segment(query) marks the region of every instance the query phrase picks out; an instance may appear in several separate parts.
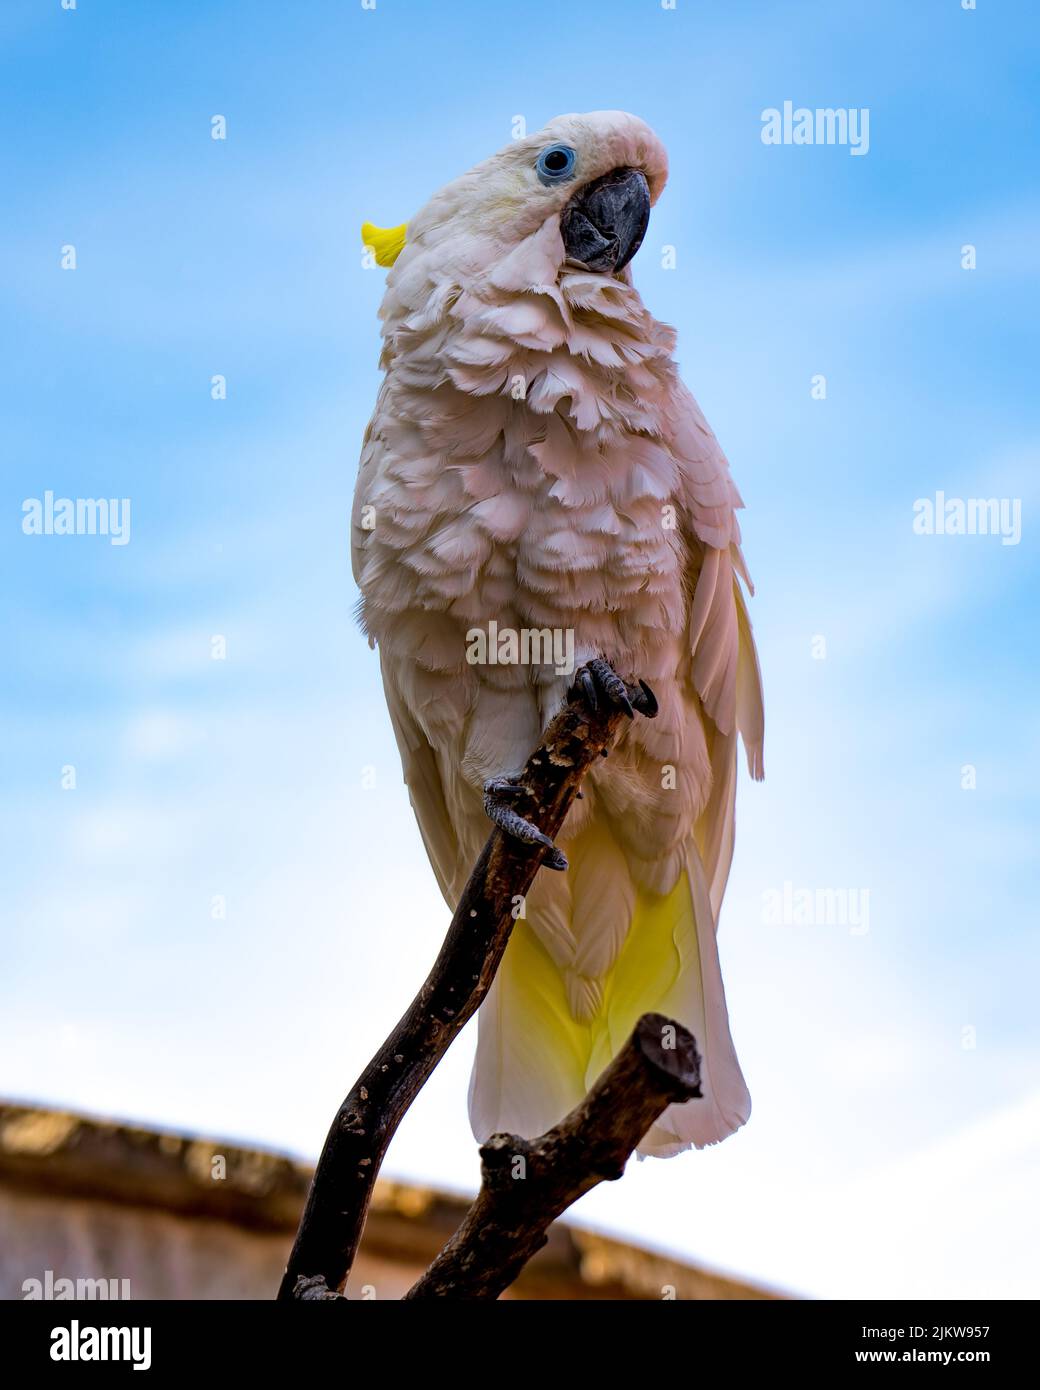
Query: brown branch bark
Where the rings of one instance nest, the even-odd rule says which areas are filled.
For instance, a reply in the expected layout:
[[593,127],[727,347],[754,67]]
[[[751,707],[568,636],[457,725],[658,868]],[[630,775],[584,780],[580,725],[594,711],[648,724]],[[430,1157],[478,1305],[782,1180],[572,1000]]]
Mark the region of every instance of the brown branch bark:
[[[322,1149],[296,1239],[277,1296],[282,1299],[327,1297],[342,1289],[353,1263],[378,1170],[391,1139],[410,1104],[489,989],[511,934],[515,899],[528,893],[546,850],[526,845],[493,830],[469,879],[433,968],[415,999],[340,1106]],[[593,712],[584,700],[573,697],[553,720],[519,778],[527,793],[514,803],[515,809],[553,839],[560,829],[585,773],[600,755],[606,755],[626,714],[604,702]]]
[[483,1186],[458,1231],[405,1298],[495,1299],[517,1276],[525,1263],[546,1243],[548,1227],[567,1207],[601,1181],[619,1179],[636,1145],[667,1105],[700,1096],[700,1059],[691,1033],[659,1014],[646,1014],[639,1020],[628,1042],[600,1077],[584,1100],[559,1124],[537,1139],[526,1140],[514,1135],[496,1134],[481,1149]]

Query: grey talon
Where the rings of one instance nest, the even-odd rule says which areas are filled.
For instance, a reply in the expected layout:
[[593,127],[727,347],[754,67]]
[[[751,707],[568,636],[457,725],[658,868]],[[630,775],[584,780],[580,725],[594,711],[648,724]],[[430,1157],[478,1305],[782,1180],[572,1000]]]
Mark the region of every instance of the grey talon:
[[506,835],[525,844],[541,846],[548,851],[542,862],[551,869],[562,870],[568,868],[568,862],[563,854],[553,843],[551,839],[532,822],[519,814],[508,802],[526,793],[522,784],[506,779],[491,779],[484,783],[483,803],[486,816]]
[[526,790],[522,782],[506,779],[490,779],[484,783],[483,789],[486,808],[487,799],[489,795],[497,799],[514,800],[525,794]]
[[551,847],[552,841],[530,821],[521,816],[512,807],[500,803],[486,795],[484,803],[485,812],[490,820],[508,836],[523,843]]
[[644,680],[640,679],[639,684],[641,693],[637,694],[633,702],[637,710],[647,718],[655,718],[659,711],[659,706],[653,691]]
[[598,698],[594,681],[589,671],[583,668],[579,674],[578,681],[583,695],[587,703],[593,712],[598,711]]
[[[609,701],[623,710],[629,718],[634,718],[634,712],[626,684],[605,659],[596,657],[586,664],[592,683]],[[598,706],[593,702],[593,710]]]

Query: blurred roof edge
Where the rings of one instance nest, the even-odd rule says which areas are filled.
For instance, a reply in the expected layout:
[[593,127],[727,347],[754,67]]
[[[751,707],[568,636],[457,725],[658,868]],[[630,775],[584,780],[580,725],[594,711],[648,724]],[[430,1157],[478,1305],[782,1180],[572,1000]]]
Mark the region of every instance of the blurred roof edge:
[[[56,1198],[77,1197],[167,1211],[184,1217],[217,1219],[247,1230],[294,1233],[308,1188],[313,1166],[276,1152],[23,1103],[0,1102],[0,1183]],[[654,1299],[778,1299],[786,1295],[558,1221],[551,1229],[549,1242],[521,1275],[516,1292],[532,1297],[551,1296],[551,1287],[563,1280],[585,1286],[591,1298]],[[409,1183],[383,1179],[377,1182],[363,1242],[364,1251],[390,1259],[431,1261],[464,1216],[470,1199]]]

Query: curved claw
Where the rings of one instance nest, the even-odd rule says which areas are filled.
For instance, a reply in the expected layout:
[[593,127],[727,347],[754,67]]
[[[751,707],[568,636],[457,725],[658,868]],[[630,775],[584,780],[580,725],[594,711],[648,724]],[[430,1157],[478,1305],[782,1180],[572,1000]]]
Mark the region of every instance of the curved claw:
[[604,658],[595,658],[587,663],[588,672],[599,691],[613,704],[622,709],[629,718],[634,718],[634,713],[626,684],[609,663]]
[[551,839],[532,822],[519,814],[508,802],[523,794],[524,788],[519,784],[503,779],[492,779],[484,784],[484,810],[489,819],[508,836],[525,844],[541,846],[547,850],[542,862],[547,868],[563,871],[569,866],[566,856],[556,847]]
[[659,705],[653,691],[645,681],[640,678],[639,682],[640,690],[633,699],[633,703],[636,709],[647,718],[655,718],[659,711]]
[[598,698],[595,683],[588,669],[582,668],[578,677],[578,683],[587,703],[593,712],[598,711]]

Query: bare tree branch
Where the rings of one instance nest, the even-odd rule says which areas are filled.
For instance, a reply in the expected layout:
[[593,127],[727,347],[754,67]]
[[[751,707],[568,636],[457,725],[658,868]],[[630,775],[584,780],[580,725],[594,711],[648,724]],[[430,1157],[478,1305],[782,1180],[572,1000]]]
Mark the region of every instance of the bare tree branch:
[[[342,1103],[327,1136],[277,1298],[325,1298],[342,1289],[354,1259],[378,1170],[390,1141],[406,1111],[454,1039],[485,997],[500,963],[513,926],[516,900],[526,895],[547,852],[544,846],[525,844],[495,828],[485,846],[462,895],[438,957],[416,998]],[[513,808],[551,838],[558,833],[585,773],[600,755],[606,755],[626,714],[612,701],[600,700],[594,709],[587,698],[573,697],[550,724],[523,771]],[[627,688],[635,708],[647,707],[648,692]],[[576,688],[589,690],[589,667],[576,672]],[[651,695],[647,714],[657,711]]]
[[546,1243],[548,1226],[572,1203],[601,1181],[618,1179],[640,1139],[669,1104],[700,1097],[700,1060],[693,1037],[685,1028],[658,1014],[646,1014],[639,1020],[628,1042],[605,1070],[583,1101],[555,1127],[534,1141],[507,1134],[495,1134],[482,1148],[482,1188],[459,1229],[405,1298],[495,1299],[517,1277],[527,1260]]

